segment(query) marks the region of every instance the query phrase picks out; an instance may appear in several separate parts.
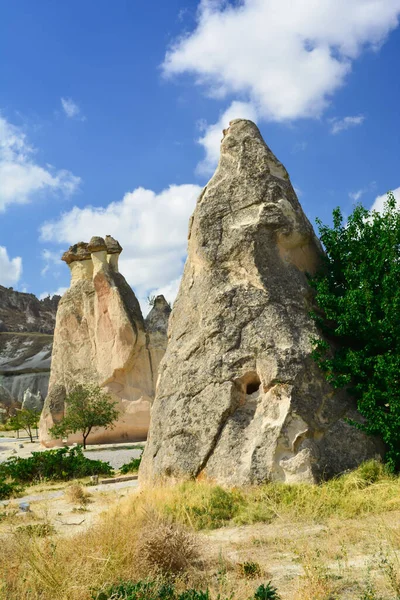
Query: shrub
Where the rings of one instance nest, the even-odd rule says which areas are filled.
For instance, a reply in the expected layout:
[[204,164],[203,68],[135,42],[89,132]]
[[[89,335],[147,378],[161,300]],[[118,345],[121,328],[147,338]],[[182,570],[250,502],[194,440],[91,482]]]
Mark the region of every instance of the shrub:
[[261,569],[259,564],[255,562],[251,561],[246,562],[237,564],[238,571],[240,576],[248,579],[252,579],[261,576]]
[[16,528],[16,533],[26,535],[30,537],[41,537],[39,538],[47,537],[54,534],[55,530],[54,526],[48,523],[39,523],[35,524],[22,525]]
[[138,458],[134,458],[129,462],[122,465],[120,469],[119,468],[121,474],[127,474],[133,472],[137,472],[141,463],[142,455]]
[[280,596],[279,596],[276,588],[272,586],[271,582],[269,582],[265,585],[263,584],[259,586],[254,595],[254,600],[280,600]]
[[27,483],[31,483],[42,480],[67,480],[97,474],[112,475],[113,471],[110,465],[102,461],[87,459],[84,455],[81,446],[69,448],[62,448],[40,452],[35,452],[28,458],[13,457],[0,464],[0,477],[6,478],[10,478],[17,482]]
[[168,576],[179,574],[195,563],[199,555],[196,541],[193,535],[180,525],[153,512],[145,514],[145,522],[141,530],[140,537],[137,542],[136,550],[137,556],[137,566],[140,572],[147,573],[160,574]]
[[71,503],[79,505],[82,507],[86,505],[89,501],[90,494],[83,488],[83,486],[78,483],[74,483],[67,489],[66,494],[67,498]]
[[[140,581],[135,583],[130,581],[126,581],[106,588],[106,590],[92,594],[92,600],[212,600],[208,590],[204,591],[192,589],[177,593],[172,585],[157,583],[153,581]],[[269,583],[259,586],[251,600],[280,600],[277,590]],[[219,594],[217,600],[223,600]],[[228,600],[232,600],[233,596],[232,597]]]
[[15,482],[8,482],[0,477],[0,500],[4,500],[9,498],[22,492],[23,488]]

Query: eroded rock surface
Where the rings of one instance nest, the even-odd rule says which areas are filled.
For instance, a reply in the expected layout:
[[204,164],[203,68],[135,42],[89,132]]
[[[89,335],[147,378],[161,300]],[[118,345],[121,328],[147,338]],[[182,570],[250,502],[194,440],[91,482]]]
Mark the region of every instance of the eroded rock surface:
[[257,127],[250,121],[236,119],[224,133],[219,164],[215,174],[200,196],[190,224],[188,254],[180,289],[170,318],[168,347],[161,364],[156,398],[153,406],[151,427],[140,471],[141,484],[150,484],[162,479],[208,478],[224,484],[236,485],[257,483],[269,480],[313,482],[355,466],[377,452],[376,442],[346,423],[344,417],[357,415],[351,401],[343,394],[332,391],[311,357],[311,338],[319,335],[309,315],[313,300],[306,275],[317,267],[321,250],[320,244],[300,205],[285,169],[264,142]]
[[8,412],[13,409],[20,407],[23,400],[24,393],[29,387],[33,393],[39,393],[45,398],[49,382],[52,340],[57,308],[60,297],[54,296],[39,300],[34,295],[20,292],[0,286],[0,406]]
[[[159,362],[165,349],[167,338],[165,332],[162,340],[158,338],[153,351],[151,335],[147,332],[139,304],[132,289],[118,270],[118,258],[122,248],[110,235],[105,238],[93,237],[88,244],[81,242],[71,247],[63,256],[71,271],[71,285],[62,298],[57,313],[49,391],[43,411],[40,426],[40,440],[47,445],[55,445],[49,433],[49,428],[64,415],[65,407],[65,398],[76,384],[97,384],[103,387],[118,401],[121,417],[114,428],[106,431],[97,430],[89,438],[90,443],[142,440],[146,438],[150,417],[150,407],[154,397]],[[69,441],[79,440],[79,436],[70,436]]]

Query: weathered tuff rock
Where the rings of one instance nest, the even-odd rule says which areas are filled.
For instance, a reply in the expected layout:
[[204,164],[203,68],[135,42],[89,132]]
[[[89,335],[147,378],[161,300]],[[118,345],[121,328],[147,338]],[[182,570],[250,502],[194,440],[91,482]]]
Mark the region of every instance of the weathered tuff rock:
[[24,393],[22,405],[22,410],[30,410],[39,413],[41,412],[43,407],[44,401],[42,395],[39,390],[37,393],[33,393],[29,387]]
[[[105,238],[93,237],[88,244],[81,242],[71,247],[62,257],[71,270],[71,285],[62,298],[57,313],[49,390],[41,417],[39,438],[43,444],[56,445],[49,433],[49,428],[63,416],[65,408],[65,398],[76,384],[97,384],[103,387],[118,401],[121,416],[114,429],[94,431],[89,438],[90,443],[142,440],[146,438],[150,417],[150,407],[154,397],[158,366],[166,347],[166,322],[163,330],[154,333],[146,328],[139,304],[134,293],[124,278],[118,271],[118,258],[122,248],[110,235]],[[148,315],[151,321],[162,319],[165,311],[154,306],[153,311],[163,313],[160,317]],[[69,441],[79,440],[79,436],[70,436]]]
[[11,288],[7,288],[0,285],[0,332],[32,332],[48,334],[52,334],[54,330],[55,321],[58,303],[61,297],[57,295],[40,300],[31,294],[16,291]]
[[318,264],[321,247],[299,203],[284,167],[265,144],[256,126],[250,121],[234,120],[222,140],[220,161],[216,173],[200,195],[190,224],[188,254],[180,289],[170,318],[168,347],[160,366],[159,379],[149,435],[140,471],[140,484],[151,484],[159,479],[208,478],[224,484],[236,485],[257,483],[269,480],[313,482],[355,466],[377,452],[376,442],[346,423],[344,416],[357,416],[353,404],[347,397],[332,390],[311,358],[312,344],[310,339],[319,335],[309,315],[313,296],[307,282],[306,272],[313,272]]
[[20,407],[23,401],[25,391],[29,388],[33,394],[40,393],[43,398],[47,395],[50,372],[51,356],[53,335],[35,333],[35,332],[24,333],[2,332],[0,336],[0,405],[8,411],[16,407]]
[[47,393],[50,371],[52,336],[55,322],[57,307],[61,296],[55,296],[39,300],[34,295],[20,292],[0,286],[0,406],[8,412],[13,408],[21,406],[25,390],[30,387],[33,393],[40,392],[44,397]]

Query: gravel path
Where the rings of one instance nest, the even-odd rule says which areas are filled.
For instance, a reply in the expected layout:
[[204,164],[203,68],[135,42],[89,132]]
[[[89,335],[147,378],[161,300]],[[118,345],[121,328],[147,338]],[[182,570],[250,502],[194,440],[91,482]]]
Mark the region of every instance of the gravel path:
[[109,463],[114,469],[118,469],[124,464],[130,462],[134,458],[139,458],[142,452],[142,449],[117,449],[113,450],[109,449],[98,449],[100,450],[95,450],[84,452],[84,454],[88,459],[95,460],[100,460]]

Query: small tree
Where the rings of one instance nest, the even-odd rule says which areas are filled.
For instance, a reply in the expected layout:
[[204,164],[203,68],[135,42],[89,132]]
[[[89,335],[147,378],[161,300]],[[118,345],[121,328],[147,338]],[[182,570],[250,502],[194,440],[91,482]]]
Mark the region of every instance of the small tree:
[[61,438],[71,433],[82,432],[82,437],[84,450],[86,447],[86,442],[89,435],[94,428],[102,427],[106,429],[112,428],[119,416],[119,412],[116,408],[116,403],[111,399],[113,398],[98,386],[89,386],[77,385],[65,400],[66,408],[66,414],[60,423],[54,425],[50,430],[51,435],[55,438]]
[[366,419],[365,424],[352,423],[372,435],[380,435],[387,446],[386,460],[392,468],[400,468],[400,216],[393,194],[389,193],[383,212],[370,211],[358,205],[345,223],[338,207],[333,213],[333,228],[329,227],[318,221],[321,240],[326,250],[323,267],[311,281],[316,293],[316,301],[319,309],[312,314],[328,341],[316,341],[314,356],[330,383],[337,388],[345,387],[357,400],[358,410]]
[[28,409],[19,409],[9,420],[10,425],[15,432],[21,429],[25,430],[29,437],[31,442],[33,442],[33,434],[32,432],[35,428],[37,432],[37,430],[40,414],[39,412],[34,410]]

